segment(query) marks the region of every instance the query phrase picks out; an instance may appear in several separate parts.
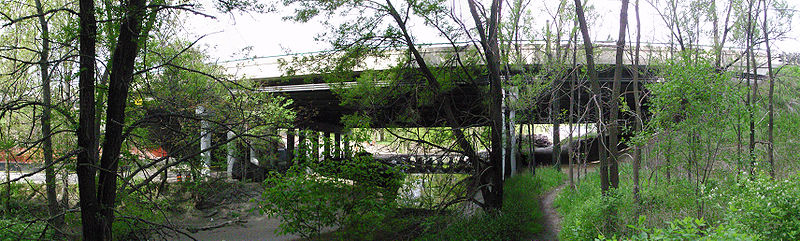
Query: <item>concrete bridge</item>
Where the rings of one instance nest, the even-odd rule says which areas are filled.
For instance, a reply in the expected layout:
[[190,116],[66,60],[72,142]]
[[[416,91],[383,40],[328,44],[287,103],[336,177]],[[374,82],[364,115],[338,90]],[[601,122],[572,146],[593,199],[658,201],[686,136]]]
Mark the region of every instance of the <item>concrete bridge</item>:
[[[440,98],[451,99],[457,114],[456,119],[462,127],[490,126],[485,98],[488,88],[487,76],[478,74],[476,79],[458,81],[454,88],[427,105],[418,106],[411,118],[396,119],[399,110],[398,106],[414,105],[413,98],[404,98],[402,93],[384,104],[366,109],[355,106],[342,105],[340,97],[332,90],[338,87],[345,88],[356,85],[355,80],[366,71],[383,71],[389,69],[405,54],[401,51],[388,51],[387,58],[365,60],[361,68],[353,70],[352,80],[334,84],[325,82],[323,76],[303,67],[297,68],[292,76],[285,76],[282,65],[309,55],[288,55],[237,60],[224,63],[230,74],[258,82],[258,90],[283,96],[293,100],[291,107],[298,112],[294,127],[282,131],[286,145],[284,152],[291,156],[297,145],[318,143],[320,137],[333,139],[333,153],[348,153],[349,146],[341,122],[343,116],[356,113],[367,113],[371,118],[370,128],[405,127],[440,127],[446,124],[440,109]],[[578,103],[573,123],[595,123],[594,113],[584,113],[595,108],[588,108],[592,94],[589,89],[591,80],[568,77],[558,81],[532,78],[528,81],[548,83],[549,87],[538,96],[538,100],[533,108],[514,110],[504,104],[505,116],[513,126],[514,114],[532,115],[531,119],[523,119],[522,123],[554,123],[551,113],[568,113],[570,103]],[[639,70],[641,83],[659,81],[655,75],[645,67],[649,64],[654,64],[671,56],[672,50],[664,45],[644,45],[640,66],[633,66],[630,56],[625,58],[626,69],[623,73],[621,93],[630,110],[634,108],[634,91],[631,70]],[[602,96],[610,96],[613,78],[614,46],[610,44],[597,46],[595,55]],[[431,66],[441,67],[451,62],[456,54],[467,55],[469,46],[456,51],[449,47],[427,46],[420,51]],[[521,47],[526,62],[535,63],[525,67],[535,74],[543,58],[542,45],[531,44]],[[734,61],[733,68],[743,68],[740,61],[742,49],[727,49],[723,55],[723,65]],[[504,92],[504,103],[518,97],[516,87],[508,83]],[[388,91],[403,91],[384,82],[374,82],[377,86]],[[743,70],[743,75],[759,76],[767,72],[762,66],[755,74]],[[621,113],[620,118],[633,120],[629,113]],[[758,55],[757,61],[765,61],[765,56]],[[565,122],[569,119],[563,116],[558,122]],[[553,104],[560,107],[554,110]],[[645,92],[639,96],[647,96]],[[251,150],[251,155],[257,155]]]

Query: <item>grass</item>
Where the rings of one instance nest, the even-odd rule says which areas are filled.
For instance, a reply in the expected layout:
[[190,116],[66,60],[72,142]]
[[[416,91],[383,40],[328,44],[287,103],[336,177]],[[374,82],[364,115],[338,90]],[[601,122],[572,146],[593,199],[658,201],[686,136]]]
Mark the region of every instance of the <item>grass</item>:
[[[562,230],[558,237],[562,240],[590,240],[595,238],[599,235],[611,236],[615,234],[624,235],[629,235],[633,233],[630,225],[636,225],[640,215],[648,217],[644,226],[653,227],[666,227],[666,222],[695,215],[698,209],[697,196],[692,185],[687,181],[675,178],[669,185],[665,183],[656,184],[647,182],[646,178],[641,181],[641,200],[640,204],[635,204],[632,193],[632,182],[630,178],[631,167],[627,164],[621,164],[620,187],[615,190],[611,190],[608,196],[602,196],[600,192],[599,173],[595,172],[590,173],[581,181],[576,190],[565,189],[555,199],[554,204],[562,217]],[[612,215],[616,218],[607,218]]]
[[[639,203],[635,201],[632,194],[632,182],[630,178],[631,165],[623,164],[621,168],[619,189],[609,191],[607,197],[600,194],[599,175],[596,171],[586,176],[576,190],[564,189],[556,199],[554,203],[562,217],[562,230],[558,237],[562,240],[592,240],[601,236],[625,240],[763,240],[797,240],[800,235],[800,176],[778,181],[772,180],[763,173],[755,175],[754,180],[743,178],[737,181],[734,174],[722,175],[708,181],[700,186],[698,191],[692,183],[683,178],[674,178],[669,183],[662,179],[660,183],[648,182],[648,178],[642,179]],[[696,237],[697,238],[671,239],[677,237]]]
[[514,240],[523,239],[543,230],[539,221],[542,215],[539,205],[539,197],[547,191],[561,184],[565,178],[564,174],[552,168],[539,168],[535,176],[528,172],[523,173],[506,180],[505,184],[503,206],[502,210],[497,213],[481,213],[468,217],[455,217],[447,227],[434,233],[423,236],[419,240]]

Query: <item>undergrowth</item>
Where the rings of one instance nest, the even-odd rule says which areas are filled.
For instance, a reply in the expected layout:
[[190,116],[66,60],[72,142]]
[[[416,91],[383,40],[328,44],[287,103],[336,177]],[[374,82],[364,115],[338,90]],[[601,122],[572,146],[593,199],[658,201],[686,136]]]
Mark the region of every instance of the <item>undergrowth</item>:
[[575,190],[564,189],[555,200],[555,205],[563,217],[562,230],[558,236],[562,240],[655,240],[800,240],[800,176],[780,181],[774,181],[762,174],[749,178],[741,178],[737,181],[734,175],[723,175],[697,188],[687,181],[676,178],[669,182],[653,183],[643,179],[640,200],[636,202],[632,194],[632,184],[628,174],[630,170],[629,165],[622,165],[620,188],[610,190],[607,196],[601,196],[598,173],[590,173]]
[[525,238],[543,230],[539,221],[542,215],[539,205],[539,196],[564,182],[565,175],[553,168],[539,168],[534,176],[529,171],[505,180],[503,205],[502,210],[496,213],[481,213],[468,217],[456,217],[449,226],[435,233],[423,236],[420,240],[517,240]]

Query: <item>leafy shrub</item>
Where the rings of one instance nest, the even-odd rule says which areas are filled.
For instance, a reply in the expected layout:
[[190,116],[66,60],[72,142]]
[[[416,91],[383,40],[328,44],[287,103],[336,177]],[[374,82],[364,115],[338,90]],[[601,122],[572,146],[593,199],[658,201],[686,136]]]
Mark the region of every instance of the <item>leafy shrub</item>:
[[764,240],[800,240],[800,176],[781,181],[775,181],[764,175],[759,175],[752,180],[743,180],[730,190],[730,199],[726,215],[726,220],[729,224],[748,232],[760,234]]
[[[630,227],[638,232],[625,240],[643,241],[658,240],[735,240],[743,241],[758,240],[758,237],[747,234],[741,233],[735,229],[725,225],[720,225],[716,227],[709,227],[703,219],[689,218],[679,219],[672,222],[668,222],[668,227],[664,228],[649,228],[643,227],[645,222],[645,216],[640,216],[639,220],[639,224],[635,226]],[[600,235],[596,240],[620,240],[615,236],[610,238]]]
[[[635,231],[630,227],[639,225],[636,222],[641,214],[649,218],[645,220],[648,227],[664,227],[667,222],[697,214],[698,198],[691,183],[686,180],[677,180],[657,186],[643,179],[639,203],[635,202],[632,193],[632,184],[629,178],[621,178],[619,188],[610,190],[606,197],[601,194],[599,182],[599,173],[593,172],[584,177],[576,190],[566,189],[559,194],[554,203],[562,217],[562,229],[558,237],[563,240],[590,240],[602,235],[610,236],[615,234],[619,236],[633,235]],[[620,167],[620,177],[629,177],[630,165],[623,163]]]
[[[396,205],[394,198],[403,178],[398,170],[391,168],[383,168],[369,156],[361,155],[345,161],[339,161],[335,167],[329,166],[323,167],[314,162],[293,166],[285,174],[271,173],[265,181],[266,188],[263,194],[264,200],[259,202],[263,211],[272,217],[280,217],[282,221],[275,233],[281,234],[296,234],[306,237],[318,237],[325,228],[339,227],[341,235],[345,235],[349,238],[370,239],[372,230],[391,214]],[[320,170],[317,174],[311,170]]]
[[137,193],[132,194],[124,193],[119,193],[117,200],[118,204],[117,209],[116,219],[112,225],[112,230],[114,237],[123,240],[148,240],[151,232],[161,227],[159,227],[152,224],[165,222],[165,214],[159,211],[168,206],[157,200],[149,200],[145,197]]
[[36,221],[30,222],[14,219],[0,218],[0,240],[4,241],[21,240],[37,240],[42,239],[47,240],[49,237],[49,233],[47,233],[42,236],[42,232],[44,231],[46,226],[46,222],[42,221]]

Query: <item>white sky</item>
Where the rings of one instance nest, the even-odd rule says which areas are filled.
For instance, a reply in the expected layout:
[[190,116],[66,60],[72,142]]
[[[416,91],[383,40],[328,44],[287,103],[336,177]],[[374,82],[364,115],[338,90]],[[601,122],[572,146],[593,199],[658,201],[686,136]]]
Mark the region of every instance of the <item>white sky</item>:
[[[208,52],[214,60],[223,61],[239,59],[249,57],[261,57],[281,55],[289,53],[302,53],[326,50],[330,48],[328,44],[314,41],[314,37],[319,33],[326,30],[319,23],[313,22],[303,24],[284,21],[280,18],[291,11],[287,9],[281,10],[277,13],[261,14],[214,14],[213,8],[207,7],[212,14],[217,15],[217,20],[195,15],[189,16],[185,22],[185,30],[191,40],[199,36],[208,35],[199,43],[207,48]],[[599,18],[595,24],[589,26],[593,41],[616,40],[619,22],[620,1],[616,0],[589,0],[589,4],[593,5]],[[652,7],[646,1],[642,0],[640,8],[642,27],[642,42],[666,42],[668,38],[663,22]],[[533,0],[528,8],[536,18],[534,23],[539,30],[549,16],[544,12],[544,8],[555,9],[557,1],[541,1]],[[785,40],[780,41],[772,45],[780,52],[800,52],[800,29],[794,29]],[[416,34],[416,41],[427,43],[441,43],[445,41],[426,28],[422,34]],[[635,30],[635,17],[632,4],[629,8],[629,26],[631,30]],[[800,12],[794,15],[793,26],[800,22]],[[410,32],[420,32],[423,27],[411,26]],[[798,4],[793,0],[787,0],[795,10]],[[465,19],[469,24],[472,19]],[[465,8],[461,11],[469,11]]]

